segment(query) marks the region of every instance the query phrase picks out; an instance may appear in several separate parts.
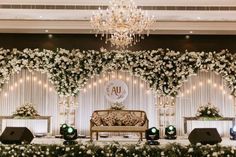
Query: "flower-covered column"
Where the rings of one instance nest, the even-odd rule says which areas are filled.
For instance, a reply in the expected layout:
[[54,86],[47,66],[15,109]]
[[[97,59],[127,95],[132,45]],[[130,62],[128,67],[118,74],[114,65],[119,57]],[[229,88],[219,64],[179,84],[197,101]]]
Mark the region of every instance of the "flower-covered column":
[[174,118],[175,114],[175,103],[176,101],[174,97],[168,96],[159,96],[157,102],[157,110],[158,114],[159,124],[158,123],[160,130],[160,136],[164,136],[165,134],[165,128],[169,125],[174,125],[175,127],[175,122]]
[[76,97],[74,96],[61,96],[59,101],[60,113],[60,122],[61,124],[66,123],[66,124],[74,126],[75,124],[75,110],[77,106]]

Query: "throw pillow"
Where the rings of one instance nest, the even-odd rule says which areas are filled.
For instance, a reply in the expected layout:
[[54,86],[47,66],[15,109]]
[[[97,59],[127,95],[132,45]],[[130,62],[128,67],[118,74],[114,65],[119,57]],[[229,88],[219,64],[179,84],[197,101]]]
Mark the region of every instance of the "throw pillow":
[[102,125],[102,121],[101,116],[98,115],[98,113],[94,112],[92,116],[92,122],[97,126],[98,126]]
[[115,125],[116,121],[116,114],[113,112],[112,112],[107,115],[103,117],[102,121],[104,126],[111,126]]

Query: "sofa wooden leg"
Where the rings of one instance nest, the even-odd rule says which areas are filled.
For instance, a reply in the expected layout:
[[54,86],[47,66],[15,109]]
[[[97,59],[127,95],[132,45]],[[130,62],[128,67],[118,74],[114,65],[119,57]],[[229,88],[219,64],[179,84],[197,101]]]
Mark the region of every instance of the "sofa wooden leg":
[[96,132],[96,140],[98,140],[98,132]]
[[141,131],[140,133],[140,138],[142,142],[143,140],[143,135]]
[[93,136],[92,138],[93,133],[94,132],[90,131],[90,141],[93,141]]

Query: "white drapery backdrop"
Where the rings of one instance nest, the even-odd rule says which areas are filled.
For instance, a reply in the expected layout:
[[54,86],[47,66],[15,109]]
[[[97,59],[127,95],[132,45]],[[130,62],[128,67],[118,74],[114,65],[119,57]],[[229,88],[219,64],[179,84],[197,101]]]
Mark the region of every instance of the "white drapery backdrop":
[[[235,98],[230,95],[230,91],[225,84],[225,82],[221,76],[213,72],[202,71],[196,75],[189,77],[187,81],[183,85],[180,90],[178,97],[176,99],[176,121],[177,131],[178,135],[184,135],[183,117],[195,117],[197,110],[200,105],[206,104],[209,102],[216,106],[219,108],[220,114],[224,117],[235,117]],[[194,128],[198,128],[205,127],[203,128],[212,127],[216,127],[221,136],[229,136],[229,130],[232,126],[232,122],[216,121],[193,121],[188,123],[188,134]]]
[[88,135],[89,131],[90,119],[93,111],[100,109],[106,109],[110,108],[111,103],[105,98],[105,86],[108,81],[114,79],[118,79],[122,80],[127,84],[128,88],[128,95],[123,103],[126,109],[144,110],[146,113],[149,120],[149,126],[157,126],[157,119],[156,98],[154,93],[149,89],[147,84],[139,78],[131,75],[127,72],[116,71],[111,73],[105,73],[90,79],[87,84],[85,88],[81,91],[78,97],[79,105],[76,116],[77,127],[80,133]]
[[[87,84],[87,85],[80,93],[76,99],[77,107],[75,115],[75,126],[81,134],[89,134],[90,117],[93,111],[97,109],[108,109],[111,104],[106,99],[104,93],[104,87],[109,80],[116,79],[122,79],[127,85],[130,93],[124,102],[126,109],[145,110],[150,121],[149,126],[155,126],[166,125],[162,118],[158,114],[157,106],[158,100],[145,82],[137,77],[133,76],[126,72],[117,71],[112,73],[105,73],[90,79]],[[61,117],[59,102],[59,98],[53,87],[48,80],[47,76],[38,72],[34,72],[32,73],[27,70],[23,70],[18,74],[13,75],[9,81],[4,85],[2,90],[0,93],[0,116],[12,115],[17,107],[26,102],[30,102],[34,103],[39,114],[45,116],[52,116],[52,128],[53,134],[57,134],[59,130],[60,125],[65,119]],[[215,105],[220,109],[220,113],[225,117],[235,117],[235,98],[230,95],[229,89],[225,86],[224,81],[221,76],[216,74],[213,72],[199,72],[197,76],[191,76],[183,85],[180,90],[180,93],[176,99],[175,112],[175,120],[171,119],[167,119],[167,121],[173,121],[176,125],[178,135],[184,135],[183,130],[183,117],[190,116],[195,116],[198,106],[210,102]],[[230,122],[216,122],[201,121],[197,122],[188,122],[188,134],[193,128],[200,127],[216,127],[222,136],[229,136],[229,128],[232,127]],[[32,121],[11,120],[6,121],[8,126],[30,126],[30,129],[35,133],[39,133],[46,132],[46,121]],[[173,123],[165,123],[169,125]],[[74,115],[69,115],[73,118]]]
[[[46,74],[43,74],[39,72],[30,72],[27,70],[23,70],[18,74],[14,74],[7,83],[5,83],[1,92],[0,93],[0,116],[11,116],[15,112],[16,108],[25,103],[30,102],[36,105],[35,107],[38,112],[41,116],[52,116],[52,132],[53,134],[57,133],[60,126],[59,110],[58,103],[58,97],[56,92],[51,84],[48,79]],[[47,133],[47,122],[44,120],[36,120],[38,121],[30,120],[7,120],[4,122],[5,126],[27,126],[34,133]]]

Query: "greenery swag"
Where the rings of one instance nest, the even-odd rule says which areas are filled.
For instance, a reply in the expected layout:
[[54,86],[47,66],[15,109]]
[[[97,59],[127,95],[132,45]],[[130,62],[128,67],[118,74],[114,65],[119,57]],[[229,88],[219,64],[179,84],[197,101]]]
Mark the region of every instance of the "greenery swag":
[[92,50],[88,51],[58,49],[56,51],[33,49],[35,50],[25,49],[22,52],[16,49],[10,50],[1,48],[0,51],[0,89],[6,81],[8,81],[11,75],[19,72],[22,68],[26,68],[30,70],[34,70],[47,73],[48,77],[53,84],[59,95],[70,96],[76,95],[86,84],[89,79],[104,72],[109,72],[113,70],[118,70],[127,71],[147,82],[152,90],[160,94],[165,95],[176,96],[181,85],[189,76],[196,73],[200,70],[204,70],[213,71],[221,75],[225,80],[233,95],[236,96],[236,55],[231,54],[226,49],[218,53],[214,52],[177,52],[167,49],[165,50],[161,49],[149,51],[139,51],[135,52],[127,51],[109,51],[101,50],[100,52]]

